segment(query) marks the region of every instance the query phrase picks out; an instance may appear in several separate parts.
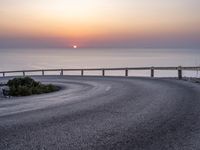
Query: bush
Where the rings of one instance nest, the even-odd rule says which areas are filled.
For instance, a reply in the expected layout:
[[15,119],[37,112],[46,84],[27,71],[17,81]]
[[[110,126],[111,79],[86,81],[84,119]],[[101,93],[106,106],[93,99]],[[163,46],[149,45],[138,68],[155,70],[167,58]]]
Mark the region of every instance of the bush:
[[15,78],[11,80],[8,81],[7,85],[8,85],[10,90],[9,91],[9,95],[12,96],[27,96],[37,94],[49,93],[51,92],[58,91],[59,89],[58,87],[51,84],[46,85],[42,84],[41,83],[36,81],[29,77],[24,77],[26,78]]

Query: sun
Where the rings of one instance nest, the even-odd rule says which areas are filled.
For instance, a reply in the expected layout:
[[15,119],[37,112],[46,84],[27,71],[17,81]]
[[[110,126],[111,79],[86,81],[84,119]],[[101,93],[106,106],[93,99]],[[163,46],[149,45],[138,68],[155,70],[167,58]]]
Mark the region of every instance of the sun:
[[77,45],[73,45],[73,48],[76,49],[77,47]]

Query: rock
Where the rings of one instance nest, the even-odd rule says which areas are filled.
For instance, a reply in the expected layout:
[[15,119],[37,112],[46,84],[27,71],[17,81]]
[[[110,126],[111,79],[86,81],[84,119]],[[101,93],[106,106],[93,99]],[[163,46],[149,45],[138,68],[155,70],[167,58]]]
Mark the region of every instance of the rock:
[[3,97],[8,96],[9,88],[8,86],[1,86],[0,89],[0,96]]

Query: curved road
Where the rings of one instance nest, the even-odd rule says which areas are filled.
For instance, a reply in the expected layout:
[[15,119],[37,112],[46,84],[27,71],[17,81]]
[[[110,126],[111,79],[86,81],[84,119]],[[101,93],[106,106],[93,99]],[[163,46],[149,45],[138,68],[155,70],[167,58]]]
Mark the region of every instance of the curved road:
[[[131,78],[109,77],[73,77],[50,76],[46,77],[33,77],[45,83],[49,82],[59,85],[63,87],[61,91],[45,95],[40,95],[28,97],[6,99],[0,98],[0,150],[196,150],[200,148],[200,85],[192,83],[170,79]],[[5,82],[9,78],[0,78],[0,82]]]

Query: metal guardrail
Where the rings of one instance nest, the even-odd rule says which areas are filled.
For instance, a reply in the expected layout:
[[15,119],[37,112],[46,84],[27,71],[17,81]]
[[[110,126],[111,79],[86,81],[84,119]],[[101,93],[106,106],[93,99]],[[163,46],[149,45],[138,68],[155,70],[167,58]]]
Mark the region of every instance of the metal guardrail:
[[125,72],[125,76],[128,77],[129,75],[129,71],[134,70],[150,70],[150,77],[154,77],[154,71],[157,70],[177,70],[177,75],[179,79],[182,79],[182,71],[200,71],[200,67],[185,67],[180,66],[176,67],[145,67],[123,68],[93,68],[75,69],[50,69],[32,70],[27,70],[9,71],[4,71],[0,72],[5,78],[6,74],[15,73],[22,73],[22,76],[26,76],[26,73],[41,72],[41,75],[44,76],[45,74],[45,72],[60,72],[61,77],[63,74],[64,76],[64,72],[71,71],[80,71],[80,75],[83,76],[85,71],[102,71],[102,76],[105,76],[106,71],[123,71]]

